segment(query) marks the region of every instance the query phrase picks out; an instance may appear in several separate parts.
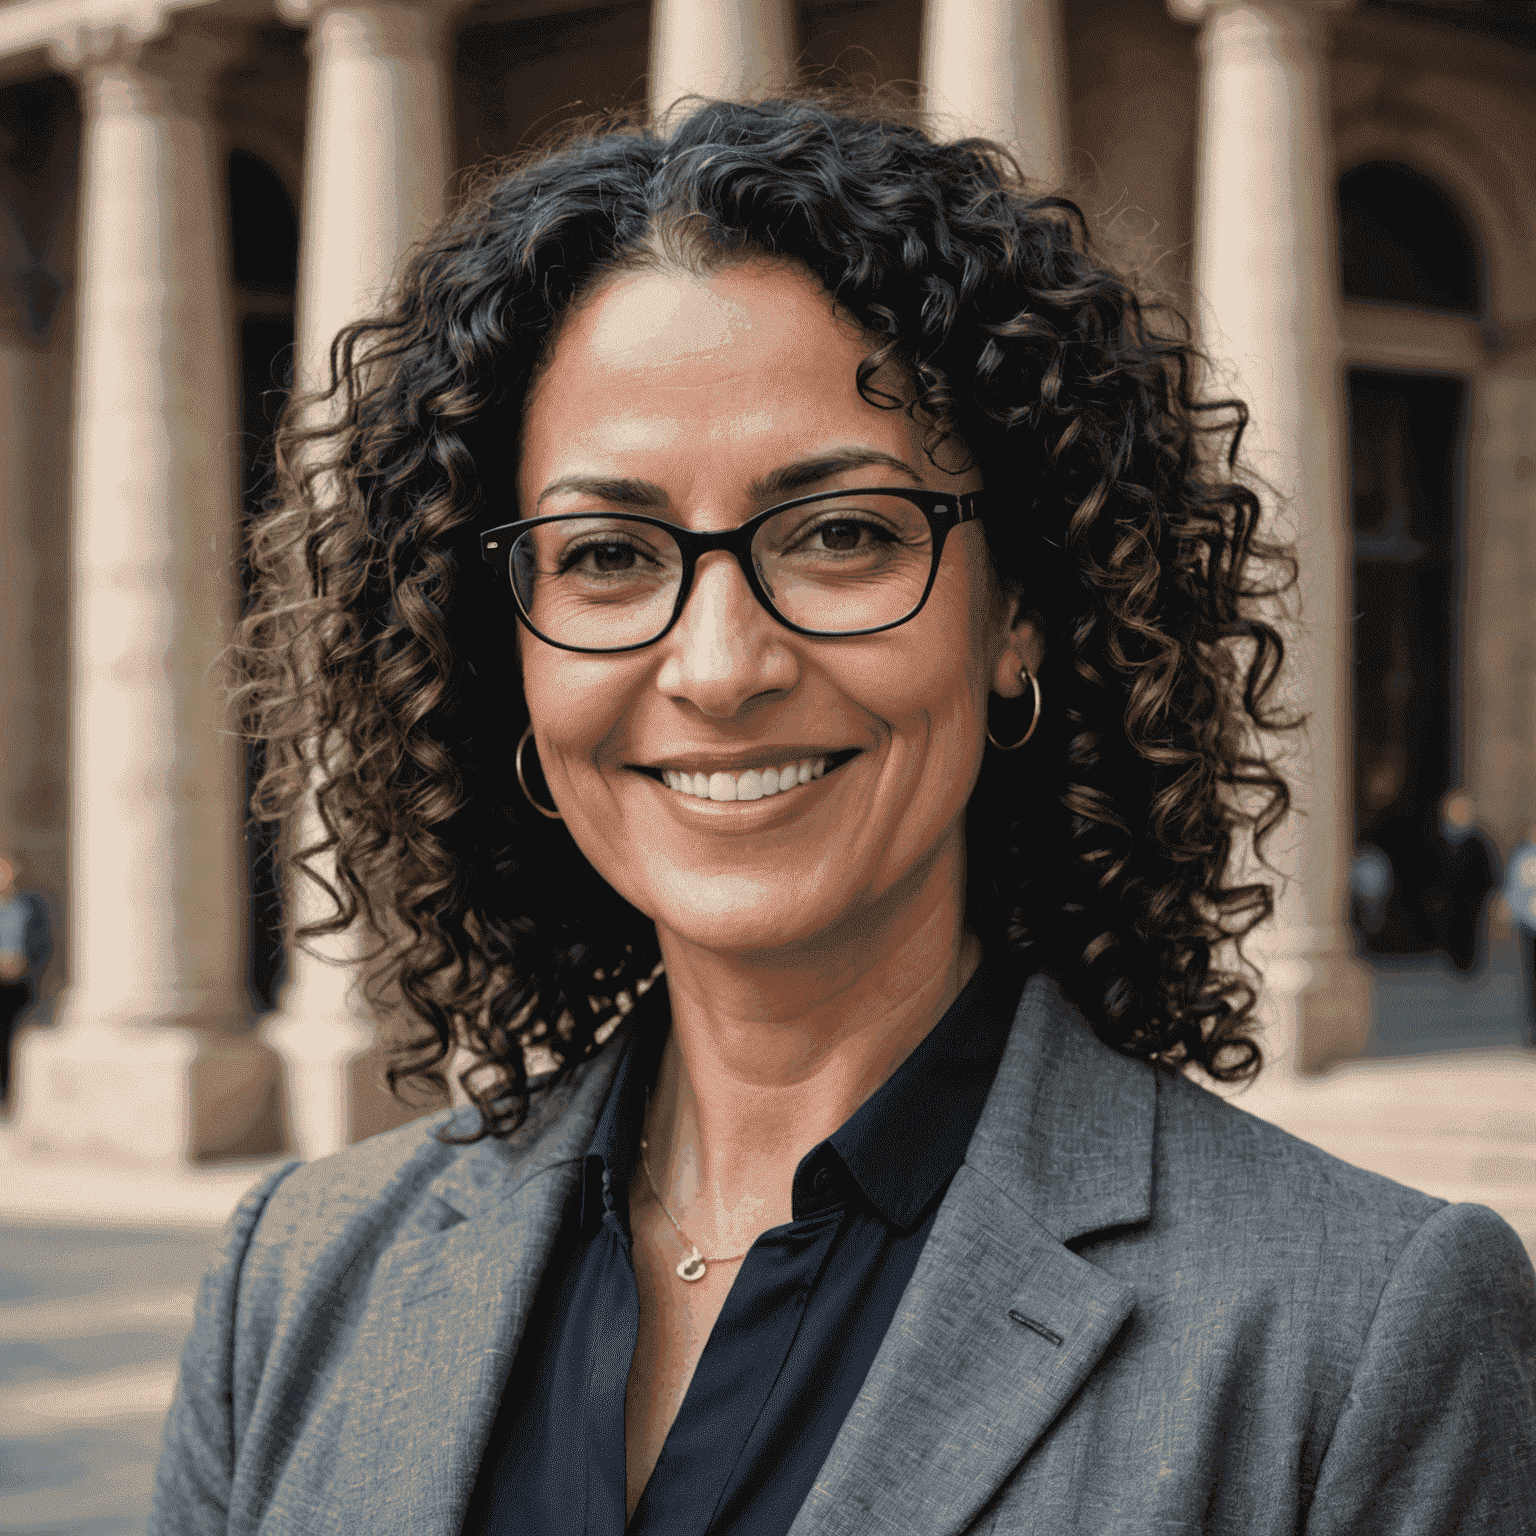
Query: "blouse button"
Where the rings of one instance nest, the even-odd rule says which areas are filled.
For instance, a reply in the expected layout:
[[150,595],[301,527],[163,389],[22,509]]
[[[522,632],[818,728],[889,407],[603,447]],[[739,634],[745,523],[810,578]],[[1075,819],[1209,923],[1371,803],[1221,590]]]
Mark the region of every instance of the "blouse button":
[[836,1177],[832,1168],[824,1164],[816,1173],[812,1181],[813,1192],[818,1196],[825,1197],[831,1194],[836,1184]]

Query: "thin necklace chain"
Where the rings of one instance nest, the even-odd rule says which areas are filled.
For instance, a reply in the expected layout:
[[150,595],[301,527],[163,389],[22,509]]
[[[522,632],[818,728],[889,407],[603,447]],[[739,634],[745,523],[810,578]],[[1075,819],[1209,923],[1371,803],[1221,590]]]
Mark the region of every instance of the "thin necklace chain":
[[[682,1241],[692,1252],[676,1268],[677,1275],[686,1280],[696,1280],[702,1277],[705,1265],[735,1262],[744,1258],[750,1249],[736,1255],[712,1257],[701,1254],[697,1244],[688,1236],[665,1202],[650,1170],[645,1154],[648,1149],[648,1140],[642,1136],[639,1143],[641,1151],[640,1162],[653,1196]],[[650,1088],[646,1089],[645,1114],[648,1119],[650,1099]],[[696,1261],[699,1268],[693,1268]]]
[[640,1142],[641,1152],[641,1166],[653,1194],[663,1212],[684,1243],[707,1264],[734,1262],[744,1258],[749,1250],[733,1256],[708,1256],[700,1254],[697,1244],[689,1237],[665,1203],[653,1177],[644,1154],[648,1149],[648,1141],[642,1137]]

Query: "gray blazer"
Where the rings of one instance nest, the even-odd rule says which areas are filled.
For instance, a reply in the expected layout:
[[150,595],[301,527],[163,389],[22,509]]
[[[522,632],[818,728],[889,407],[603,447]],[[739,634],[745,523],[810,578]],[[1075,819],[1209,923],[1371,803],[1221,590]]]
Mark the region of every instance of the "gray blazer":
[[[1099,1043],[1054,983],[1038,976],[1026,988],[993,1090],[870,1373],[790,1536],[1231,1532],[1231,1536],[1536,1533],[1536,1277],[1517,1237],[1480,1205],[1448,1205],[1337,1161],[1169,1072],[1122,1058]],[[262,1532],[264,1536],[451,1536],[459,1530],[504,1383],[618,1057],[609,1048],[545,1100],[511,1141],[447,1148],[429,1136],[452,1110],[265,1179],[231,1217],[220,1258],[203,1284],[158,1472],[151,1536]]]

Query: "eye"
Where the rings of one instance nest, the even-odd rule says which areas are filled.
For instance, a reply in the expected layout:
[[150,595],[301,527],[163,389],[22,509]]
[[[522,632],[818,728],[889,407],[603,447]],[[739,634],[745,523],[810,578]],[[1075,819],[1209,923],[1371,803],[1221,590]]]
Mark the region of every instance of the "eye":
[[588,546],[586,553],[594,569],[605,572],[612,572],[631,569],[635,561],[636,552],[631,545],[617,543],[606,543]]
[[610,538],[591,539],[571,545],[564,551],[558,567],[562,574],[577,569],[596,575],[621,574],[635,570],[643,553],[629,540]]
[[802,529],[797,539],[791,540],[791,545],[798,544],[809,553],[817,552],[845,554],[871,550],[894,543],[899,536],[878,518],[863,514],[844,513],[825,515]]
[[866,523],[846,518],[825,521],[813,531],[813,537],[819,537],[823,547],[831,551],[848,552],[857,549],[865,535],[875,538],[881,531]]

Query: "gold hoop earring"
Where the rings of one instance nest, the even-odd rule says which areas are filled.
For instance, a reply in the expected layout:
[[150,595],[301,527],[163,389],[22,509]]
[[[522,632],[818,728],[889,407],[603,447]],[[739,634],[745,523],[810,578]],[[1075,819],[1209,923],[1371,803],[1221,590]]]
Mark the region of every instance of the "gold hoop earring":
[[1022,737],[1012,744],[1001,743],[993,736],[988,725],[986,730],[987,740],[998,750],[1006,752],[1017,750],[1025,745],[1034,733],[1041,719],[1043,701],[1040,683],[1033,673],[1027,668],[1020,668],[1020,678],[1029,682],[1032,688],[1034,705],[1031,722]]
[[550,810],[536,801],[530,791],[525,778],[522,759],[525,747],[533,735],[534,727],[530,723],[520,738],[515,755],[515,767],[517,779],[525,797],[533,807],[548,819],[564,820],[563,814],[556,810]]

